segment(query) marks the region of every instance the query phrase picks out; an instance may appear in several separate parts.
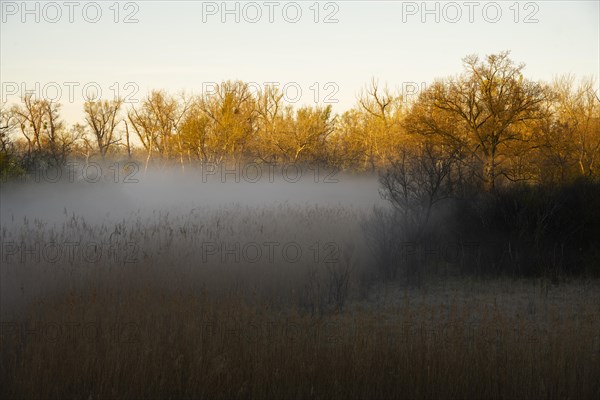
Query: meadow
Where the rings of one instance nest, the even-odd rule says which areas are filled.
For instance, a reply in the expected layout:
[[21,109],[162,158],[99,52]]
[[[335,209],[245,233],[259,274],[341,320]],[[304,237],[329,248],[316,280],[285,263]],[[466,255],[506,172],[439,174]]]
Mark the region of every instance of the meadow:
[[424,249],[430,266],[418,280],[406,273],[418,251],[407,241],[404,252],[394,254],[399,271],[395,279],[384,279],[375,263],[382,258],[374,229],[387,207],[378,195],[376,178],[343,177],[328,186],[310,179],[289,185],[200,183],[166,177],[158,182],[147,177],[134,186],[113,183],[17,184],[2,187],[2,227],[0,392],[3,398],[399,398],[597,398],[600,394],[600,281],[582,276],[566,276],[557,281],[544,277],[474,276],[463,273],[462,257],[451,256],[446,243]]

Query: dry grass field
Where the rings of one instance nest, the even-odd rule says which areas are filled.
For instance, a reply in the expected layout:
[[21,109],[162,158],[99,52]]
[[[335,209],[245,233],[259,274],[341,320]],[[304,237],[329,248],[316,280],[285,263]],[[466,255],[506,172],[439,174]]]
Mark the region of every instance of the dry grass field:
[[[600,395],[600,285],[597,281],[567,280],[554,284],[542,279],[474,279],[450,274],[444,279],[432,277],[417,286],[401,281],[386,284],[366,278],[372,256],[362,229],[366,213],[351,208],[283,205],[271,208],[232,206],[181,213],[157,212],[134,214],[121,220],[90,223],[75,215],[64,214],[59,224],[28,220],[3,226],[1,380],[2,398],[79,398],[83,399],[188,398],[543,398],[594,399]],[[51,246],[76,242],[69,258]]]

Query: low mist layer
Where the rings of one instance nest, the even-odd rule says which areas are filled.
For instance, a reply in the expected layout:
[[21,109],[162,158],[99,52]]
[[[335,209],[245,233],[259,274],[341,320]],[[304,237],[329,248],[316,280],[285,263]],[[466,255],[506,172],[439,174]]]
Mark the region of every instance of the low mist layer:
[[23,217],[33,219],[38,218],[44,221],[60,221],[66,214],[80,216],[91,222],[105,219],[118,220],[132,213],[174,212],[186,213],[197,207],[215,207],[227,205],[251,206],[276,206],[284,203],[303,206],[307,205],[340,206],[362,209],[368,209],[386,204],[380,197],[377,176],[356,176],[330,171],[310,170],[295,166],[293,170],[285,171],[280,168],[270,170],[266,169],[258,175],[254,171],[252,176],[243,175],[239,167],[228,170],[224,167],[210,172],[194,171],[183,173],[179,170],[159,170],[139,171],[127,180],[122,178],[116,181],[103,167],[102,179],[95,183],[96,176],[83,178],[77,174],[71,179],[66,171],[57,181],[57,171],[50,172],[28,184],[17,182],[6,183],[0,195],[2,224],[6,225],[15,220],[21,221]]

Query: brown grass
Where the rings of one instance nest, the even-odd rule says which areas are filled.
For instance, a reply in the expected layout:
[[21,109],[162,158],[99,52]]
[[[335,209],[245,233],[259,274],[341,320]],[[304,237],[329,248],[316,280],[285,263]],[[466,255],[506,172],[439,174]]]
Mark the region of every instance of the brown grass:
[[12,398],[302,398],[598,398],[600,367],[597,303],[578,309],[579,318],[565,318],[560,308],[551,303],[537,320],[531,315],[484,303],[466,305],[459,300],[435,305],[440,293],[428,293],[413,301],[405,297],[399,304],[372,308],[373,302],[358,302],[345,313],[313,317],[294,308],[282,311],[269,304],[252,303],[239,297],[138,287],[127,291],[74,292],[32,305],[21,321],[5,324],[2,345],[2,393]]
[[[130,265],[107,258],[94,265],[11,261],[2,265],[2,288],[20,287],[2,299],[10,299],[12,310],[2,310],[0,394],[3,398],[131,399],[136,398],[410,398],[535,398],[596,399],[600,397],[600,288],[598,282],[574,282],[553,286],[545,282],[518,280],[470,281],[463,279],[425,282],[419,289],[399,285],[361,285],[359,273],[368,267],[368,254],[361,245],[356,226],[339,222],[359,219],[344,212],[319,209],[292,211],[284,209],[269,212],[239,213],[232,211],[200,216],[158,216],[156,222],[136,218],[113,225],[87,225],[81,219],[71,218],[61,226],[48,227],[36,222],[2,232],[3,240],[35,241],[102,240],[119,237],[117,251],[126,251],[125,240],[140,245],[139,262]],[[352,246],[340,248],[342,254],[337,263],[260,264],[220,263],[213,265],[198,262],[197,239],[206,240],[295,240],[306,248],[317,239],[342,238]],[[346,304],[340,308],[332,282],[350,272]]]

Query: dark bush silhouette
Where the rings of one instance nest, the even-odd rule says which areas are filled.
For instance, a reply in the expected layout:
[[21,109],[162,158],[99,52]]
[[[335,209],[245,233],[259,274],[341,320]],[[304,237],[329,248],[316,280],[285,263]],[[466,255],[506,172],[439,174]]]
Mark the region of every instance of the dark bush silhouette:
[[[436,208],[432,223],[425,228],[405,227],[401,229],[388,218],[386,224],[381,223],[382,219],[381,213],[375,213],[371,222],[377,229],[371,226],[368,232],[375,252],[375,264],[380,271],[393,271],[380,276],[391,279],[396,278],[398,269],[403,269],[408,280],[425,272],[439,271],[441,265],[445,271],[448,265],[457,273],[481,276],[547,277],[556,283],[561,277],[580,275],[591,277],[600,277],[600,251],[597,246],[600,235],[600,183],[589,179],[583,179],[561,186],[517,184],[502,187],[493,192],[473,190],[469,196],[455,196]],[[452,248],[452,255],[442,252],[443,248]],[[407,254],[407,242],[413,247]]]

